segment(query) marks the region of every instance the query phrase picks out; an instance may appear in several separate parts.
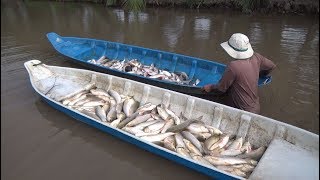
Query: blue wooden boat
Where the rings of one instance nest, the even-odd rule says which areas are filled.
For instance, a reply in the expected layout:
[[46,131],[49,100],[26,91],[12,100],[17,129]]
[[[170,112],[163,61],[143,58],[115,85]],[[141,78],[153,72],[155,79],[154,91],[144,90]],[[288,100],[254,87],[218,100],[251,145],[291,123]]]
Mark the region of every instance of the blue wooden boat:
[[[63,37],[53,32],[47,34],[47,38],[55,49],[60,53],[72,59],[73,61],[81,64],[92,70],[130,79],[145,83],[195,96],[204,95],[205,93],[201,91],[201,87],[209,83],[214,84],[218,83],[222,76],[225,69],[226,65],[211,61],[193,57],[167,52],[114,42],[93,39],[73,37]],[[195,86],[189,85],[183,85],[163,80],[154,79],[109,68],[86,62],[92,59],[98,59],[103,55],[111,59],[125,60],[123,59],[137,59],[145,65],[149,65],[154,64],[159,69],[165,69],[171,72],[185,72],[189,78],[194,80],[199,79],[200,83]],[[271,76],[267,76],[265,77],[260,77],[258,83],[259,86],[267,84],[271,82]]]
[[182,165],[205,174],[214,179],[243,179],[242,177],[235,175],[184,156],[160,146],[128,133],[122,129],[115,128],[104,122],[87,115],[61,103],[57,98],[72,94],[82,89],[93,82],[97,87],[107,91],[111,89],[120,93],[126,96],[130,96],[139,101],[141,105],[148,103],[170,105],[172,111],[177,114],[181,112],[188,118],[195,118],[203,115],[202,122],[219,129],[224,133],[241,137],[246,141],[250,141],[250,144],[254,147],[267,146],[266,150],[251,174],[247,179],[259,179],[263,180],[276,179],[280,179],[291,180],[292,178],[314,180],[319,179],[319,136],[315,134],[291,125],[266,117],[241,110],[210,101],[162,88],[103,73],[81,69],[45,65],[38,60],[31,60],[24,63],[29,75],[31,84],[35,91],[52,107],[78,120],[139,147],[168,159]]

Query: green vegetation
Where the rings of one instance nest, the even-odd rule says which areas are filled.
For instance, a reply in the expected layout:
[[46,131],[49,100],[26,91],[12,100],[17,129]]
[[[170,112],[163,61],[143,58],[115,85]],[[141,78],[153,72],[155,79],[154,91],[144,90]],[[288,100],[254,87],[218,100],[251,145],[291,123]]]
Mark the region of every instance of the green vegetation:
[[243,12],[251,12],[262,8],[266,8],[269,4],[270,3],[269,0],[235,0],[236,5],[240,6],[240,8],[241,8]]
[[125,0],[123,3],[123,7],[129,10],[135,11],[139,11],[145,8],[146,4],[145,0]]

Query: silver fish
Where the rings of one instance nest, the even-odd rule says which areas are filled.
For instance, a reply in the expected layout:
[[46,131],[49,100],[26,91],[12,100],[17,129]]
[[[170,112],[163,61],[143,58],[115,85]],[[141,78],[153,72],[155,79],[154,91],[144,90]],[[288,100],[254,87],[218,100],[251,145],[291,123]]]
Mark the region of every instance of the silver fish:
[[251,145],[249,141],[246,141],[241,148],[240,151],[248,153],[252,151]]
[[175,152],[176,152],[176,149],[175,140],[174,136],[169,136],[165,138],[164,141],[164,147]]
[[182,135],[180,133],[176,133],[174,137],[175,137],[176,147],[176,149],[181,148],[186,148],[185,144],[184,144]]
[[129,116],[135,112],[139,106],[139,102],[134,100],[133,98],[128,98],[130,99],[125,100],[123,106],[123,112],[127,115],[125,116]]
[[137,128],[133,127],[126,127],[128,126],[124,127],[121,129],[129,133],[134,135],[138,133],[142,133],[143,131]]
[[211,134],[215,134],[219,135],[223,134],[222,131],[219,130],[219,129],[209,125],[204,124],[204,126],[208,129]]
[[219,141],[218,141],[209,148],[209,150],[214,150],[216,148],[223,148],[227,143],[229,139],[229,136],[227,135],[224,136],[219,139]]
[[151,114],[144,114],[146,115],[139,116],[134,119],[127,124],[127,126],[134,126],[141,123],[146,121],[147,120],[151,117]]
[[149,142],[157,142],[161,141],[167,137],[170,136],[174,135],[176,133],[170,132],[168,132],[166,133],[154,135],[146,136],[139,137],[142,139]]
[[99,96],[103,96],[110,97],[110,96],[105,90],[101,89],[96,88],[98,89],[91,89],[90,92],[94,95]]
[[156,135],[160,133],[160,130],[155,130],[157,131],[150,132],[146,133],[148,132],[140,132],[136,134],[134,135],[138,137],[145,136]]
[[239,152],[241,148],[243,143],[243,138],[241,137],[237,139],[230,144],[227,148],[227,150],[239,150]]
[[170,116],[169,115],[165,110],[165,109],[159,106],[157,106],[157,109],[158,113],[163,120],[168,120],[166,119]]
[[74,105],[78,102],[86,98],[87,96],[88,95],[84,94],[82,95],[78,98],[75,99],[68,103],[69,106],[73,106]]
[[259,160],[262,156],[264,153],[266,149],[266,147],[264,146],[262,146],[248,153],[242,154],[235,157],[242,158],[249,158],[255,160]]
[[204,146],[209,150],[210,149],[212,145],[218,142],[220,138],[221,137],[217,135],[213,135],[210,137],[206,140],[205,139]]
[[139,124],[133,127],[136,127],[140,129],[142,129],[146,127],[155,123],[160,122],[160,120],[155,120],[153,118],[149,118],[152,119],[154,120],[151,120],[149,122],[149,119],[147,121]]
[[102,107],[102,109],[105,113],[106,114],[109,112],[110,108],[110,103],[106,102]]
[[174,119],[172,118],[168,118],[170,119],[166,121],[161,131],[161,133],[165,133],[167,130],[169,128],[174,125]]
[[183,137],[190,141],[202,154],[204,151],[201,144],[198,140],[194,135],[187,131],[182,131],[181,133]]
[[176,125],[180,124],[181,122],[180,118],[172,111],[170,109],[169,110],[170,104],[168,108],[165,108],[164,106],[165,111],[172,117],[173,117],[174,120]]
[[177,147],[176,149],[178,154],[179,154],[185,157],[190,158],[191,158],[190,154],[189,153],[185,148],[181,147]]
[[185,144],[185,145],[190,152],[197,154],[201,156],[202,156],[202,154],[199,150],[199,149],[196,148],[189,140],[185,139],[183,139],[183,141]]
[[198,122],[201,121],[201,120],[203,116],[201,116],[195,119],[190,119],[186,121],[185,121],[180,124],[170,127],[167,131],[168,132],[177,132],[182,131],[186,128],[192,123],[194,122]]
[[221,165],[228,165],[245,164],[257,164],[257,161],[252,160],[248,159],[244,159],[232,157],[218,157],[208,156],[204,156],[205,159],[209,161],[212,165],[216,166]]
[[193,123],[189,125],[186,129],[188,130],[192,133],[202,133],[209,132],[209,130],[204,126],[201,124]]
[[95,112],[97,116],[102,120],[100,121],[106,121],[106,116],[105,111],[102,111],[104,110],[100,107],[102,106],[95,106]]
[[108,120],[109,122],[115,120],[117,116],[116,107],[114,106],[112,107],[111,108],[109,112],[108,112],[107,116],[106,120],[107,118],[107,122]]
[[193,157],[191,158],[201,163],[202,164],[209,166],[211,166],[213,165],[201,156],[195,153],[190,152],[190,156]]
[[243,153],[239,150],[241,149],[229,149],[222,151],[220,154],[220,155],[225,156],[236,156],[241,154]]
[[81,106],[97,106],[104,105],[104,101],[90,101],[85,103]]
[[148,132],[147,133],[159,130],[165,125],[165,122],[164,121],[160,121],[160,122],[155,123],[146,127],[145,129],[144,127],[144,132]]
[[211,135],[210,133],[201,133],[195,134],[191,133],[200,141],[204,141],[208,139]]
[[109,92],[108,93],[116,100],[116,103],[120,103],[121,102],[121,98],[118,92],[115,91],[111,89],[107,91]]

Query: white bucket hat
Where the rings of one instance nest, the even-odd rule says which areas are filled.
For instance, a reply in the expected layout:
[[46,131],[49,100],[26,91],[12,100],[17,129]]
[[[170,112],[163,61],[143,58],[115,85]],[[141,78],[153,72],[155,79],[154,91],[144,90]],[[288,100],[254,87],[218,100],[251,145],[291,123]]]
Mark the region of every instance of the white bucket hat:
[[246,35],[239,33],[234,33],[227,42],[224,42],[220,44],[222,47],[232,58],[237,59],[245,59],[250,58],[253,54],[254,52],[252,48],[248,38]]

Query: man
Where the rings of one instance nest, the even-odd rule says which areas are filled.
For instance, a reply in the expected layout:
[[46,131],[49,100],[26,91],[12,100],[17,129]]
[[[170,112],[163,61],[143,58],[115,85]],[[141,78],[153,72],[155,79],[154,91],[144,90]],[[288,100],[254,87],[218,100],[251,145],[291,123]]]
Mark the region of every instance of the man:
[[254,113],[259,114],[260,110],[259,98],[258,93],[258,83],[259,75],[268,75],[276,66],[273,62],[259,54],[254,52],[250,44],[247,36],[243,34],[239,33],[234,33],[228,41],[220,44],[222,47],[234,60],[228,64],[223,75],[218,84],[209,84],[204,86],[203,90],[207,92],[223,93],[227,93],[226,105]]

